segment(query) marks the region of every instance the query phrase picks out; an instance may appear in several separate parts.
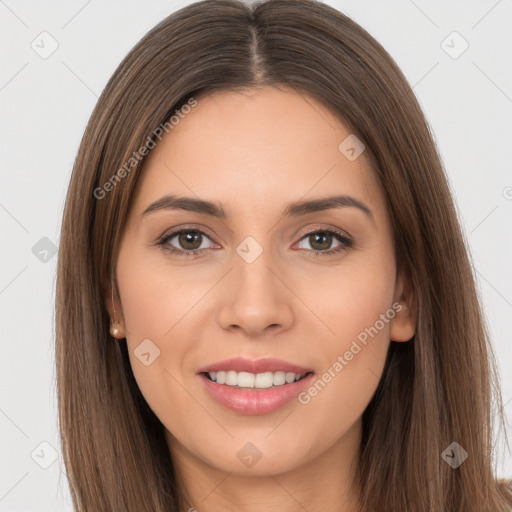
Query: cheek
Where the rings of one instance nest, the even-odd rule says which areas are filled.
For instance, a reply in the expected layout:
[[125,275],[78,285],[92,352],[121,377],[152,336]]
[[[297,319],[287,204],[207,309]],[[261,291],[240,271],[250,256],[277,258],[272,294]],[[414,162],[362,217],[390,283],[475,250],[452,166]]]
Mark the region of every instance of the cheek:
[[142,251],[124,255],[121,250],[117,268],[117,272],[127,339],[134,343],[140,343],[144,338],[159,339],[172,335],[172,331],[191,306],[186,307],[195,298],[195,287],[191,285],[190,280],[170,273],[169,267],[160,261],[154,264],[154,260]]
[[301,425],[301,434],[305,439],[316,440],[312,445],[318,453],[327,448],[338,439],[351,434],[377,389],[383,371],[389,344],[389,323],[381,319],[380,315],[391,310],[387,294],[358,297],[342,294],[336,316],[332,315],[330,324],[336,334],[323,337],[316,347],[322,358],[321,371],[317,374],[311,384],[299,397],[301,411],[294,417],[306,419]]
[[[121,250],[118,259],[117,272],[128,351],[134,376],[140,389],[149,405],[154,406],[153,402],[159,396],[166,396],[169,380],[174,371],[168,361],[170,351],[164,347],[162,341],[166,332],[170,331],[166,339],[172,338],[173,327],[185,313],[178,299],[180,291],[170,290],[168,280],[164,279],[159,269],[145,261],[143,255],[138,255],[136,251],[127,253]],[[179,361],[182,357],[180,343],[173,346],[173,357]]]
[[321,371],[313,383],[300,398],[301,403],[309,410],[309,418],[323,418],[317,425],[313,419],[305,428],[310,429],[311,436],[319,427],[327,435],[346,430],[363,412],[377,388],[383,370],[389,343],[390,322],[396,313],[392,306],[395,282],[395,268],[393,258],[385,250],[365,257],[352,264],[348,263],[324,280],[317,280],[316,292],[308,292],[308,304],[322,321],[321,331],[325,334],[319,337],[316,345]]
[[362,333],[375,326],[377,321],[377,329],[387,336],[389,328],[389,322],[382,323],[379,319],[387,312],[392,305],[392,301],[394,290],[394,278],[391,272],[387,273],[383,272],[377,275],[368,270],[367,272],[355,273],[344,280],[342,289],[338,294],[338,301],[337,316],[334,310],[330,312],[335,324],[334,329],[341,340],[355,339]]
[[211,319],[213,311],[204,307],[208,300],[203,300],[211,285],[211,274],[181,268],[173,270],[168,262],[160,258],[156,261],[143,252],[132,251],[124,253],[120,251],[117,268],[117,273],[125,326],[127,344],[132,370],[139,389],[150,406],[167,428],[179,427],[180,415],[171,414],[176,411],[188,411],[192,421],[204,420],[200,408],[192,410],[190,406],[191,396],[189,390],[195,369],[191,362],[197,361],[197,354],[205,352],[200,343],[205,341],[198,330]]
[[[303,299],[309,310],[308,316],[316,320],[319,332],[323,333],[322,340],[324,352],[331,354],[335,351],[341,350],[367,328],[371,328],[391,307],[395,290],[395,264],[391,252],[383,249],[360,254],[352,254],[335,267],[314,272],[307,277],[294,281],[294,291],[298,297]],[[378,328],[384,339],[389,331],[389,322],[379,323]]]

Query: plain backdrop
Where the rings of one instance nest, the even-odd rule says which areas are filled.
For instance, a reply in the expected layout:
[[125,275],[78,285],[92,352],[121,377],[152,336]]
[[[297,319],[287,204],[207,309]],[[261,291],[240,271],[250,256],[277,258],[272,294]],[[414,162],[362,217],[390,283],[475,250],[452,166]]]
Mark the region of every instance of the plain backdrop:
[[[191,2],[124,0],[0,1],[0,43],[2,48],[0,72],[1,187],[0,192],[1,253],[0,280],[1,344],[0,367],[0,511],[72,511],[71,503],[59,444],[55,390],[54,349],[54,303],[56,258],[63,204],[74,158],[88,118],[100,93],[124,55],[155,23]],[[485,309],[501,373],[503,399],[509,419],[512,414],[512,270],[512,150],[512,69],[510,65],[512,42],[512,0],[452,1],[401,0],[385,1],[331,0],[327,3],[352,17],[372,34],[393,56],[413,87],[435,135],[453,191],[475,267],[481,299]],[[512,477],[512,458],[501,441],[497,447],[497,475]]]

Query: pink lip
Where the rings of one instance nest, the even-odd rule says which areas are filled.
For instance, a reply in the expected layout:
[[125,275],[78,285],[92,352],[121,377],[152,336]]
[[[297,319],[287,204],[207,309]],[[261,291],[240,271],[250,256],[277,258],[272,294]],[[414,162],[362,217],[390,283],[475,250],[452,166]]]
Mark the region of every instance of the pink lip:
[[200,368],[197,373],[204,373],[216,371],[230,371],[254,373],[274,372],[278,371],[293,372],[297,374],[305,374],[314,370],[306,368],[281,360],[273,358],[264,358],[256,360],[253,360],[237,357],[214,363]]
[[265,389],[246,389],[219,384],[210,380],[203,372],[199,376],[206,390],[213,399],[220,404],[230,410],[241,414],[252,415],[266,414],[272,412],[289,403],[306,388],[310,385],[312,380],[315,376],[315,373],[310,373],[300,380],[292,383]]

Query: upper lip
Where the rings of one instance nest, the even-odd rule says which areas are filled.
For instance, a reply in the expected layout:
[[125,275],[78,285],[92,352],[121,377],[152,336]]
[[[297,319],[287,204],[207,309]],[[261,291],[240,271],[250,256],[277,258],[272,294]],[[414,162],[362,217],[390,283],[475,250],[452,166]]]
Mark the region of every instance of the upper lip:
[[254,374],[279,371],[292,372],[298,374],[305,374],[313,371],[313,370],[285,361],[273,358],[265,358],[254,360],[237,357],[206,365],[198,370],[198,373],[204,373],[218,371],[230,371],[254,373]]

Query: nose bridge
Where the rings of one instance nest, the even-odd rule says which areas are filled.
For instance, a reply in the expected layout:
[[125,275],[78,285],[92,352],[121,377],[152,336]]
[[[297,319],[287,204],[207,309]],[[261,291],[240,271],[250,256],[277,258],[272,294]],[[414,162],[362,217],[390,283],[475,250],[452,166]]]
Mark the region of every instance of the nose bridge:
[[236,296],[240,299],[249,299],[258,302],[263,299],[267,304],[274,301],[276,293],[280,295],[276,282],[275,271],[270,270],[276,266],[276,262],[273,256],[274,251],[270,245],[270,237],[266,237],[262,241],[263,235],[258,236],[263,243],[258,242],[255,237],[251,236],[246,237],[236,248],[236,256],[234,260],[236,285],[237,289]]
[[236,248],[233,263],[234,268],[231,274],[232,286],[229,296],[222,308],[219,320],[225,329],[236,325],[244,330],[249,334],[255,335],[261,332],[271,325],[288,328],[292,320],[292,312],[285,286],[276,275],[280,273],[279,264],[273,257],[275,253],[269,245],[271,237],[267,236],[260,244],[254,236],[247,236]]

